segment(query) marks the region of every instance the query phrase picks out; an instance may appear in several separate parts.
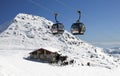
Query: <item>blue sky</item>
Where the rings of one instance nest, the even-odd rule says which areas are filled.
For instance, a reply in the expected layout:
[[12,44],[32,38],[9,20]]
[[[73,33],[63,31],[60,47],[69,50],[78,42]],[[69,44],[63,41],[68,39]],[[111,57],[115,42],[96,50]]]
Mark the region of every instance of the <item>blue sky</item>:
[[58,20],[64,24],[66,30],[70,31],[70,26],[71,28],[72,23],[76,21],[78,17],[78,15],[76,12],[76,10],[81,10],[82,14],[81,21],[82,22],[86,25],[86,30],[87,28],[85,35],[81,36],[78,36],[82,39],[86,41],[94,44],[98,46],[104,46],[108,45],[113,46],[119,46],[120,44],[120,7],[120,0],[0,0],[0,25],[7,22],[11,20],[19,13],[26,13],[30,14],[37,15],[44,17],[54,22],[54,12],[58,12],[59,13]]

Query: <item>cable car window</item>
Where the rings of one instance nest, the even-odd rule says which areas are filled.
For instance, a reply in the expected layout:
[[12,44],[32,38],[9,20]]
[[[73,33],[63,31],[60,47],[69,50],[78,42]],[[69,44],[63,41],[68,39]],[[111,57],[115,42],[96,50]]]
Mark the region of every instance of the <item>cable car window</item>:
[[64,28],[65,27],[61,24],[58,24],[58,29],[63,30]]

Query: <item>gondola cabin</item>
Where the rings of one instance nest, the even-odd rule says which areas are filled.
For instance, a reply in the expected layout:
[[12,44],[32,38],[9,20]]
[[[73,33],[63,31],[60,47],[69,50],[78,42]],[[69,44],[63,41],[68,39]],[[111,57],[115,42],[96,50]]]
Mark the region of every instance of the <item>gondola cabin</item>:
[[52,29],[52,33],[55,34],[60,34],[64,33],[64,27],[62,23],[55,23],[57,24],[53,24]]
[[55,13],[55,19],[56,23],[52,25],[52,28],[51,29],[53,34],[63,34],[64,32],[64,25],[57,20],[57,15],[59,14]]
[[79,16],[77,21],[75,22],[77,23],[73,23],[71,27],[71,33],[74,35],[84,35],[84,34],[86,30],[86,29],[85,25],[81,22],[80,23],[81,13],[82,12],[78,11]]
[[84,33],[86,29],[84,24],[82,23],[73,23],[71,27],[71,33],[74,35],[84,35]]

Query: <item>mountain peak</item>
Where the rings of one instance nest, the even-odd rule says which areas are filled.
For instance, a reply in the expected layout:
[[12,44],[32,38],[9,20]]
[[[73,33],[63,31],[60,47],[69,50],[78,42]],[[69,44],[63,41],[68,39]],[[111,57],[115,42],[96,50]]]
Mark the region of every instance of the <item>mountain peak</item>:
[[[44,29],[50,30],[51,29],[47,29],[54,23],[48,20],[43,17],[31,15],[31,14],[20,13],[16,15],[16,17],[12,20],[13,21],[9,23],[9,26],[8,24],[6,28],[7,29],[1,30],[4,32],[1,32],[1,36],[6,36],[10,35],[8,36],[13,36],[17,34],[18,35],[22,35],[19,33],[24,33],[28,36],[29,34],[29,36],[33,34],[34,32],[35,34],[35,30],[39,30]],[[2,25],[5,27],[7,25]]]
[[20,21],[25,22],[31,22],[36,23],[34,22],[38,23],[36,22],[42,22],[47,23],[43,21],[46,21],[50,24],[52,24],[52,22],[47,20],[47,19],[43,17],[37,16],[30,14],[20,13],[18,14],[17,14],[13,21],[18,21],[22,22]]
[[17,15],[14,19],[18,19],[25,20],[36,20],[42,17],[37,16],[34,16],[30,14],[20,13],[18,14]]

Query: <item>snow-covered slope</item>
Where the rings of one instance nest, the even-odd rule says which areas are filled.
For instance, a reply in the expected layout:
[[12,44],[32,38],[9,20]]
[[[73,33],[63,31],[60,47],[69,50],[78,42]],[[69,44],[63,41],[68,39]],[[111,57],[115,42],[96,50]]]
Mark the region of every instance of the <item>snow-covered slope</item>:
[[36,62],[30,61],[23,59],[23,55],[24,57],[27,53],[27,51],[23,50],[3,50],[1,51],[0,49],[0,76],[119,76],[119,72],[120,68],[108,69],[107,68],[95,67],[82,66],[72,65],[61,67],[56,66],[52,66],[48,64]]
[[[61,35],[53,35],[51,31],[51,27],[53,23],[50,21],[42,17],[36,16],[31,15],[27,14],[20,13],[15,17],[7,28],[7,29],[2,32],[1,31],[0,38],[0,54],[3,55],[9,54],[14,55],[15,53],[18,54],[14,51],[10,51],[13,50],[22,50],[27,51],[22,55],[23,57],[25,53],[27,56],[27,54],[35,49],[37,49],[43,47],[51,47],[59,50],[61,54],[67,55],[68,57],[73,59],[76,61],[74,65],[86,66],[88,62],[89,62],[91,66],[97,66],[104,67],[108,68],[115,67],[119,64],[117,59],[111,57],[103,52],[103,49],[96,47],[95,47],[90,44],[85,42],[80,39],[79,39],[72,35],[68,32],[66,31]],[[5,51],[6,50],[8,51]]]

